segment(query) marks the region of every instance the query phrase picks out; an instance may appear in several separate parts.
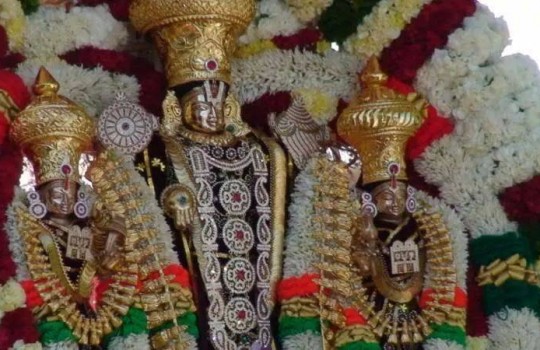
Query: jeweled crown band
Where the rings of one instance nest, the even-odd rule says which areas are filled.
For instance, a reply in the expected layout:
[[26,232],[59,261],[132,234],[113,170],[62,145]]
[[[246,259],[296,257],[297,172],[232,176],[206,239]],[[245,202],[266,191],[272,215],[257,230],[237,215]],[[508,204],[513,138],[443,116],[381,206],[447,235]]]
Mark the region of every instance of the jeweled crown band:
[[154,41],[164,64],[170,88],[194,81],[213,80],[219,80],[231,84],[231,70],[230,59],[234,52],[236,39],[250,23],[255,13],[254,0],[133,0],[130,7],[130,19],[135,28],[142,33],[149,33]]

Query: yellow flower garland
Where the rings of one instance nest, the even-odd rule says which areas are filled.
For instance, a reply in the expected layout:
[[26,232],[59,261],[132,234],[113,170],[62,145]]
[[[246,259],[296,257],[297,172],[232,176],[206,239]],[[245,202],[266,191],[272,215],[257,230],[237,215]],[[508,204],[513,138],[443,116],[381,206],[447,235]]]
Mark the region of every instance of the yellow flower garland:
[[292,93],[294,94],[298,94],[303,100],[306,110],[318,125],[325,125],[335,116],[337,112],[338,98],[324,92],[314,89],[298,89]]
[[347,51],[356,55],[362,60],[366,60],[372,56],[378,56],[386,46],[399,36],[401,32],[412,19],[416,17],[425,4],[429,3],[433,0],[383,0],[375,6],[371,14],[366,17],[362,23],[357,27],[357,32],[347,39],[344,46]]
[[0,24],[5,28],[9,41],[10,50],[16,52],[21,52],[24,45],[24,34],[26,23],[26,19],[20,2],[16,0],[2,0],[0,4]]
[[277,48],[274,43],[270,40],[265,39],[263,40],[257,40],[246,45],[239,47],[235,53],[235,57],[243,59]]
[[332,4],[333,0],[286,0],[287,5],[290,7],[292,12],[295,16],[302,23],[308,23],[312,21],[322,14],[323,11]]

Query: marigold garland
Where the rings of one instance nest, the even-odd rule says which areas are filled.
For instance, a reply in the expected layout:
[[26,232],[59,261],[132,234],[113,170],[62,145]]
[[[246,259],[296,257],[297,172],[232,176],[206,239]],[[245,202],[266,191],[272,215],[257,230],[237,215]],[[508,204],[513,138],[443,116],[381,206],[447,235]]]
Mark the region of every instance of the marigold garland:
[[0,25],[4,26],[8,36],[10,49],[15,52],[19,52],[24,44],[24,34],[26,18],[22,7],[18,0],[3,0],[0,4]]
[[433,0],[382,0],[373,8],[371,12],[358,27],[356,33],[347,39],[344,44],[345,49],[359,57],[361,61],[365,61],[370,57],[374,55],[379,56],[383,49],[399,36],[404,27],[418,14],[424,5],[429,3]]

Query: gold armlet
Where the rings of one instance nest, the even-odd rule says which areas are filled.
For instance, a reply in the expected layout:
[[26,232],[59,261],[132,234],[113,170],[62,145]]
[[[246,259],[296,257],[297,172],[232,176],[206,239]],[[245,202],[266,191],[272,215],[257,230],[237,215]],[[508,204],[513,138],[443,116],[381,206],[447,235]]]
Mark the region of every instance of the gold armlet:
[[185,331],[186,327],[182,326],[174,326],[170,328],[159,332],[151,337],[152,348],[156,350],[169,349],[180,350],[187,349],[187,340],[183,338],[182,333],[186,332]]
[[338,348],[352,342],[361,342],[359,341],[368,342],[378,342],[373,332],[369,328],[369,326],[361,325],[354,325],[352,326],[347,326],[346,328],[342,329],[337,332],[336,337],[335,344]]
[[510,279],[518,280],[535,285],[540,282],[538,274],[535,270],[528,268],[526,259],[517,254],[516,254],[505,260],[498,259],[487,266],[482,266],[477,277],[477,280],[480,286],[484,286],[489,284],[493,284],[498,287],[500,286]]

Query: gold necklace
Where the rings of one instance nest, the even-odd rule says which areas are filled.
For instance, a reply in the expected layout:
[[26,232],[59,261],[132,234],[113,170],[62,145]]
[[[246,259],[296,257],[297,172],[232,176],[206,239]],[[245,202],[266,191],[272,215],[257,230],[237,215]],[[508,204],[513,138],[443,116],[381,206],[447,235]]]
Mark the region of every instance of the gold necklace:
[[112,277],[112,284],[102,300],[103,305],[97,308],[95,318],[87,317],[81,313],[73,296],[73,288],[68,279],[64,269],[57,267],[62,265],[61,259],[49,228],[43,223],[34,217],[26,210],[19,207],[15,214],[20,226],[20,232],[25,244],[25,250],[27,254],[27,265],[37,289],[44,301],[43,306],[33,311],[39,315],[45,315],[50,313],[67,324],[81,344],[87,344],[98,345],[103,337],[122,324],[121,317],[127,313],[133,301],[138,279],[137,272],[137,265],[132,264],[127,266]]
[[[403,305],[395,304],[384,298],[384,309],[377,310],[376,299],[370,300],[365,279],[356,273],[352,259],[346,252],[351,252],[354,232],[354,219],[358,214],[358,205],[352,202],[347,191],[335,191],[342,184],[348,182],[347,171],[338,172],[339,166],[320,159],[314,171],[320,181],[316,189],[313,203],[315,210],[313,224],[318,244],[316,249],[321,260],[314,265],[320,272],[319,284],[321,289],[319,296],[322,333],[325,338],[333,342],[340,337],[341,332],[348,332],[341,302],[345,300],[363,316],[367,319],[366,332],[379,339],[386,337],[389,343],[394,345],[419,343],[432,332],[429,323],[441,324],[445,323],[463,325],[462,312],[453,306],[457,281],[456,269],[454,265],[453,249],[449,234],[440,214],[420,210],[412,215],[418,225],[418,232],[423,240],[429,268],[424,281],[432,290],[431,300],[425,303],[420,312],[409,319],[387,316],[395,314]],[[337,334],[326,327],[325,323],[332,325],[338,330]],[[329,209],[322,204],[329,201],[336,204]]]
[[215,146],[226,146],[231,144],[236,140],[235,136],[225,131],[221,133],[217,134],[204,133],[191,130],[183,126],[178,129],[178,134],[182,137],[194,142],[202,144],[209,144]]
[[426,307],[411,319],[404,318],[400,320],[395,318],[391,320],[387,315],[395,315],[397,308],[404,305],[396,304],[389,302],[389,298],[385,298],[384,303],[389,306],[376,312],[375,301],[368,301],[365,294],[365,289],[354,297],[352,303],[363,315],[367,316],[369,324],[375,335],[388,337],[388,343],[395,345],[419,343],[432,332],[429,323],[435,323],[440,324],[444,322],[454,323],[461,322],[459,312],[450,304],[454,301],[457,276],[453,261],[453,253],[448,231],[439,213],[428,213],[424,210],[420,210],[412,215],[418,223],[420,233],[425,241],[427,264],[430,268],[431,276],[426,277],[432,286],[433,292],[433,300],[427,303]]

